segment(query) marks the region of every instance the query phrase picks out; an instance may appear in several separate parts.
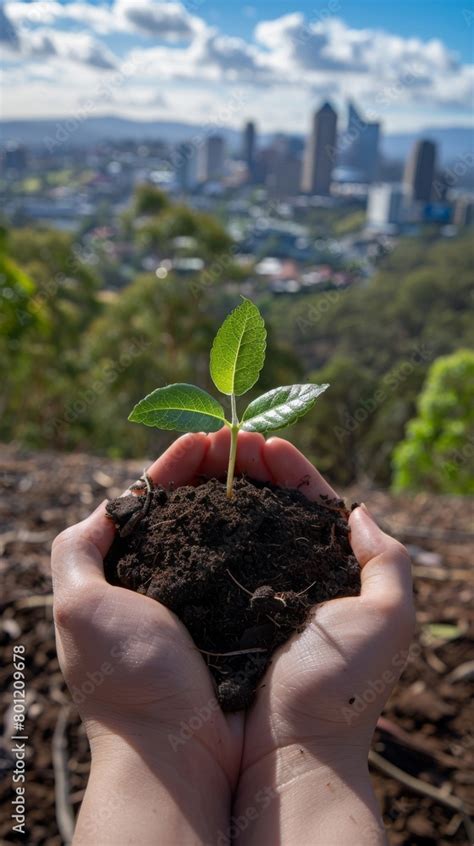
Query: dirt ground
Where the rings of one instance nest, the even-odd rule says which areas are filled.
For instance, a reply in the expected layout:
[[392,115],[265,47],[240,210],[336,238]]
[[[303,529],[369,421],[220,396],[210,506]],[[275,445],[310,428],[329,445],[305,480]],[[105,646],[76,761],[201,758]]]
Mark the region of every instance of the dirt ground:
[[[81,804],[89,769],[88,747],[84,732],[59,670],[53,634],[49,564],[50,542],[60,529],[83,518],[103,497],[114,497],[142,473],[143,463],[111,461],[83,455],[29,454],[0,445],[0,641],[2,657],[0,675],[4,735],[0,752],[0,843],[58,846],[67,842],[72,821]],[[372,744],[370,767],[376,792],[381,805],[391,846],[444,846],[451,843],[468,846],[474,834],[465,815],[474,811],[474,757],[473,696],[474,662],[472,639],[474,576],[470,565],[474,552],[473,504],[465,499],[419,495],[411,499],[360,488],[344,492],[348,502],[364,500],[384,527],[410,547],[414,563],[417,632],[404,673],[381,718]],[[28,836],[11,834],[12,758],[9,739],[12,733],[12,649],[15,644],[24,644],[27,658],[28,808]]]

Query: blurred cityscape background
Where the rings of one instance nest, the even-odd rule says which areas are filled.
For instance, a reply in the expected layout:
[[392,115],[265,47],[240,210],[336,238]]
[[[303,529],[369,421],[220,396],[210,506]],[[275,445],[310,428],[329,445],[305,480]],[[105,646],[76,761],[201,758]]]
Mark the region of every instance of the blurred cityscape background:
[[174,436],[126,422],[130,409],[147,392],[172,381],[192,382],[213,392],[208,369],[209,349],[217,327],[243,294],[260,306],[269,330],[269,352],[258,390],[301,381],[330,382],[330,387],[308,416],[283,434],[302,449],[350,503],[365,500],[383,527],[408,545],[414,564],[417,631],[404,674],[378,723],[369,763],[391,846],[466,846],[473,841],[472,663],[474,436],[474,239],[473,50],[474,8],[469,0],[398,0],[394,5],[356,0],[300,0],[296,8],[283,0],[231,4],[205,0],[0,0],[0,45],[2,49],[2,120],[0,124],[0,523],[0,643],[5,659],[1,671],[5,740],[0,742],[0,842],[18,842],[11,830],[10,661],[12,643],[26,644],[28,667],[28,843],[35,846],[68,844],[89,772],[88,741],[59,671],[53,636],[49,550],[54,534],[85,516],[103,496],[115,497]]
[[[268,385],[304,378],[329,381],[332,387],[313,420],[300,423],[291,435],[335,482],[346,484],[362,476],[387,486],[459,493],[472,492],[473,436],[469,402],[453,396],[453,409],[431,409],[430,414],[445,414],[436,431],[417,421],[420,393],[434,381],[472,378],[471,243],[474,209],[472,132],[463,128],[384,138],[382,121],[368,120],[350,99],[341,114],[326,100],[309,115],[307,135],[260,132],[256,118],[239,127],[138,125],[119,118],[89,118],[85,120],[4,122],[1,179],[4,215],[3,339],[6,361],[2,434],[30,446],[86,449],[116,456],[153,454],[167,443],[164,433],[140,432],[126,422],[128,410],[145,390],[170,381],[197,379],[208,385],[207,352],[215,325],[241,293],[260,302],[271,328],[271,351],[266,379]],[[131,361],[120,365],[124,351]]]
[[[5,356],[3,437],[14,437],[28,446],[90,449],[114,456],[153,453],[166,443],[163,433],[140,432],[125,422],[129,407],[148,389],[175,380],[208,382],[206,356],[213,329],[241,293],[260,302],[273,332],[267,385],[307,378],[333,383],[314,420],[301,422],[292,436],[334,481],[346,484],[362,475],[378,483],[459,493],[472,492],[473,430],[467,407],[435,432],[408,422],[417,415],[418,398],[435,359],[451,354],[445,367],[458,373],[460,385],[472,371],[470,260],[474,209],[472,133],[461,129],[398,139],[385,146],[381,121],[367,120],[352,100],[342,115],[326,100],[309,116],[307,136],[261,133],[256,120],[247,120],[240,129],[183,126],[160,138],[160,126],[135,127],[120,119],[97,118],[90,137],[72,121],[5,123],[1,175],[5,229],[3,246],[9,282],[3,289]],[[120,366],[121,354],[131,349],[129,365]],[[115,368],[106,380],[105,365]]]

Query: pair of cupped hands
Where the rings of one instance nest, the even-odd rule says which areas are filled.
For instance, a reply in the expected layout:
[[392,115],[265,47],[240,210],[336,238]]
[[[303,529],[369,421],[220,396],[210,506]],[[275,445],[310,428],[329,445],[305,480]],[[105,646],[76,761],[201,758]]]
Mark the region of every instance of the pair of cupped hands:
[[[403,667],[414,628],[410,564],[405,548],[378,527],[364,505],[356,508],[350,516],[350,542],[361,567],[361,596],[336,599],[317,607],[307,627],[276,653],[250,711],[224,715],[217,705],[210,672],[187,631],[175,615],[157,601],[105,582],[103,561],[116,531],[102,503],[87,519],[61,533],[54,542],[52,558],[55,620],[60,664],[87,731],[92,753],[91,775],[76,831],[76,843],[199,844],[330,844],[386,842],[367,773],[367,754],[376,721]],[[288,441],[240,432],[236,472],[285,487],[299,487],[313,500],[336,493],[302,454]],[[201,477],[224,477],[227,465],[230,433],[225,429],[213,434],[188,434],[180,438],[147,470],[155,485],[191,485]]]

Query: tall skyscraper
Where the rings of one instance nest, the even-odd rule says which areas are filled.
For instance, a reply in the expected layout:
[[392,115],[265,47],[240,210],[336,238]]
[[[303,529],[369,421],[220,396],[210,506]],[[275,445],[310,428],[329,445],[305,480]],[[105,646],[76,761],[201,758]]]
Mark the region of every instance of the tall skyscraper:
[[256,131],[255,122],[250,121],[245,124],[243,134],[242,157],[247,166],[249,178],[252,182],[255,170],[255,157],[256,135]]
[[175,151],[174,159],[176,180],[180,190],[186,192],[195,187],[197,180],[197,172],[196,150],[191,142],[183,142],[178,145]]
[[312,129],[306,145],[302,176],[301,189],[304,193],[326,196],[330,194],[330,188],[332,171],[335,164],[337,114],[327,101],[313,116]]
[[277,153],[272,163],[272,166],[267,175],[265,182],[269,195],[274,198],[287,198],[298,194],[301,181],[301,160],[293,156],[289,153]]
[[364,121],[357,111],[354,105],[349,101],[348,106],[347,127],[338,140],[339,164],[348,170],[348,177],[355,181],[371,183],[375,180],[377,172],[380,129],[380,123]]
[[224,171],[225,155],[225,142],[223,137],[219,135],[209,135],[200,150],[199,160],[198,175],[199,182],[203,182],[220,179],[223,175]]
[[7,142],[3,156],[3,163],[5,170],[14,170],[18,172],[22,172],[25,170],[27,163],[27,154],[26,149],[23,145],[13,141]]
[[429,202],[432,197],[436,157],[436,146],[434,142],[422,139],[416,142],[407,161],[404,174],[404,184],[414,201]]
[[398,226],[404,222],[408,218],[409,206],[404,188],[401,184],[382,183],[373,186],[369,189],[367,209],[367,223],[370,228],[379,229],[383,229],[394,226]]

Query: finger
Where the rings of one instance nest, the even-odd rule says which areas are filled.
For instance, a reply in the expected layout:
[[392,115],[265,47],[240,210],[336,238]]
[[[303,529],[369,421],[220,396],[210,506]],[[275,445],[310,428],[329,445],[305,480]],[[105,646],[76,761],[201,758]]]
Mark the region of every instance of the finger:
[[263,482],[271,480],[271,475],[264,462],[263,456],[265,445],[265,440],[262,434],[255,433],[239,432],[236,465],[236,473],[239,475],[244,475],[252,479]]
[[[245,475],[259,481],[269,481],[271,476],[263,460],[263,452],[265,441],[262,434],[239,432],[235,472],[239,475]],[[224,427],[216,433],[211,434],[208,438],[209,443],[207,452],[201,468],[201,473],[210,478],[222,478],[226,474],[228,465],[230,446],[230,431],[228,427]]]
[[373,519],[365,504],[355,509],[350,516],[349,523],[351,532],[350,539],[353,551],[361,567],[361,596],[369,598],[381,605],[398,605],[406,601],[411,602],[412,588],[411,562],[406,549],[396,540],[382,531]]
[[[87,519],[63,531],[53,542],[51,562],[56,593],[62,588],[76,586],[94,580],[104,582],[103,560],[109,549],[115,534],[113,521],[105,515],[105,500]],[[155,484],[166,486],[173,482],[176,486],[185,484],[194,478],[204,457],[207,447],[207,436],[202,433],[184,435],[175,441],[165,453],[149,468],[148,473]]]
[[154,483],[167,488],[171,483],[176,487],[189,484],[193,481],[200,469],[209,445],[208,437],[203,433],[189,433],[178,438],[151,466],[147,472]]
[[200,468],[201,475],[211,478],[221,478],[226,474],[229,457],[230,443],[230,432],[229,427],[225,426],[215,433],[211,433],[208,437],[208,445],[206,453]]
[[263,459],[276,485],[284,487],[298,489],[310,500],[316,500],[322,495],[340,499],[336,493],[304,455],[297,450],[289,441],[276,437],[272,437],[264,444]]
[[90,580],[98,580],[104,582],[103,559],[109,549],[114,537],[115,531],[113,523],[106,515],[105,509],[106,501],[105,499],[92,514],[84,520],[62,532],[53,542],[51,562],[55,592],[62,586],[76,587]]

